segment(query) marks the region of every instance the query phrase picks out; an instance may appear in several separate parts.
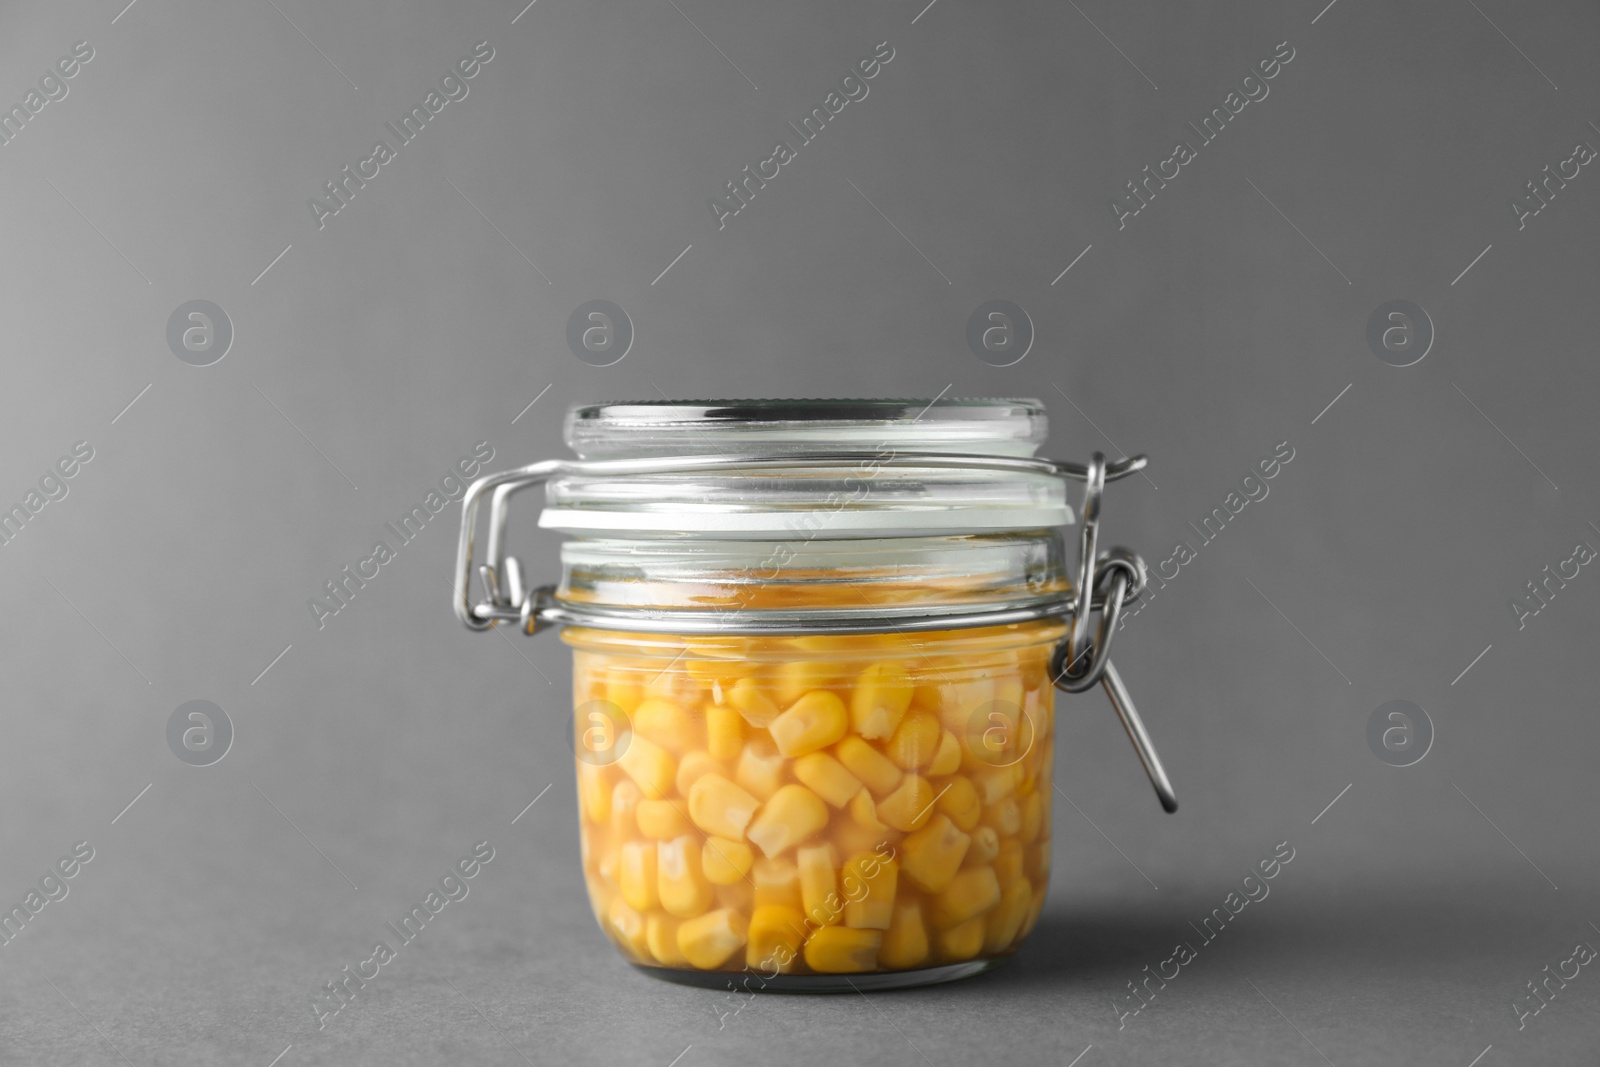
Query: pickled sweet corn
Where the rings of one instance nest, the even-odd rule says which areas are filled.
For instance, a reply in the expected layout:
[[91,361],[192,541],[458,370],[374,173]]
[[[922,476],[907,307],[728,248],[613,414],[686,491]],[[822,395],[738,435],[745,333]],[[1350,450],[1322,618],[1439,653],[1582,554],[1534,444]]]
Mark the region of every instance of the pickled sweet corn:
[[[1062,636],[1060,624],[1043,622],[941,634],[787,638],[731,637],[680,639],[570,629],[565,638],[576,647],[578,785],[586,883],[598,922],[631,962],[656,968],[803,975],[909,971],[1011,954],[1038,919],[1049,876],[1054,689],[1046,675],[1050,646]],[[594,730],[596,708],[608,727]]]

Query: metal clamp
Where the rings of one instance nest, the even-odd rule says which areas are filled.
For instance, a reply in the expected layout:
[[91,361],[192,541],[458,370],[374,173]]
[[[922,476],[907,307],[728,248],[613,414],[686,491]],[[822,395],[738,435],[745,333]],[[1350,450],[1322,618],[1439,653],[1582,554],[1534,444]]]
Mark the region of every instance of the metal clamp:
[[[1044,459],[944,453],[899,453],[888,457],[838,452],[779,455],[753,453],[612,460],[547,460],[477,479],[465,493],[453,588],[453,609],[465,626],[478,631],[511,621],[529,636],[553,625],[571,624],[603,629],[669,633],[736,633],[769,634],[908,632],[1012,624],[1055,616],[1069,619],[1068,633],[1055,650],[1049,665],[1055,686],[1072,694],[1099,684],[1106,690],[1165,810],[1176,811],[1176,796],[1136,709],[1107,654],[1122,610],[1142,593],[1147,575],[1143,561],[1133,551],[1119,547],[1096,555],[1103,486],[1142,470],[1148,463],[1142,454],[1109,463],[1098,451],[1087,465]],[[562,475],[599,476],[714,471],[822,469],[858,462],[865,457],[882,466],[1040,473],[1085,482],[1077,582],[1067,597],[1009,603],[982,610],[944,610],[865,620],[851,617],[797,616],[758,611],[712,613],[701,610],[623,610],[559,600],[552,585],[528,587],[518,559],[504,552],[509,497]],[[485,494],[491,496],[485,561],[477,566],[485,598],[473,604],[470,588],[478,507]],[[1098,610],[1100,618],[1091,638],[1088,617]]]

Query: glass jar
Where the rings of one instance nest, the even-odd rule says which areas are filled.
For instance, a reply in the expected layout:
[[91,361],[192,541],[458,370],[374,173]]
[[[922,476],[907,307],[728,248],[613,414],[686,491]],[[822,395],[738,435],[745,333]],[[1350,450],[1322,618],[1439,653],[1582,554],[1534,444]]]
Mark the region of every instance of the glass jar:
[[[931,983],[982,972],[1013,954],[1041,915],[1049,876],[1055,690],[1106,686],[1168,810],[1171,789],[1106,653],[1117,614],[1143,585],[1143,565],[1126,549],[1095,556],[1100,486],[1143,467],[1143,457],[1080,467],[1032,458],[1046,435],[1046,414],[1037,400],[653,402],[575,406],[565,432],[578,461],[548,461],[478,481],[465,497],[455,608],[472,628],[515,622],[528,634],[557,623],[574,652],[573,723],[584,877],[597,922],[630,963],[662,978],[721,987],[739,973],[775,989],[881,988]],[[559,584],[530,589],[503,547],[509,496],[541,482],[547,490],[540,526],[566,533]],[[477,502],[492,493],[483,603],[467,597]],[[1074,522],[1064,478],[1087,482],[1079,571],[1069,571],[1061,529]]]

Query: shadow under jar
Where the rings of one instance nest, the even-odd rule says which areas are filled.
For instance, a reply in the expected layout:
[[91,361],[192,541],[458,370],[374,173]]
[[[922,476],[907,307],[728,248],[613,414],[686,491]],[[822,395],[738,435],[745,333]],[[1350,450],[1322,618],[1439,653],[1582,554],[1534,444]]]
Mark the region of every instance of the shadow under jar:
[[[980,973],[1014,953],[1040,916],[1049,880],[1055,682],[1072,673],[1092,686],[1085,667],[1111,627],[1071,656],[1069,629],[1079,606],[1117,610],[1139,590],[1142,566],[1129,565],[1098,599],[1077,596],[1085,577],[1069,574],[1060,530],[1073,522],[1061,466],[1031,459],[1047,431],[1042,405],[1029,400],[839,401],[655,402],[577,406],[568,415],[566,437],[579,462],[552,461],[480,481],[466,500],[456,608],[474,628],[515,620],[528,632],[559,622],[574,653],[574,737],[584,878],[597,922],[631,964],[668,980],[724,987],[732,974],[759,975],[762,989],[826,990],[920,985]],[[528,590],[514,558],[500,559],[507,497],[539,481],[547,488],[540,526],[566,533],[559,586]],[[484,605],[465,604],[476,500],[494,489]],[[1151,750],[1145,762],[1160,793],[1166,781]],[[1130,738],[1149,745],[1130,703]]]

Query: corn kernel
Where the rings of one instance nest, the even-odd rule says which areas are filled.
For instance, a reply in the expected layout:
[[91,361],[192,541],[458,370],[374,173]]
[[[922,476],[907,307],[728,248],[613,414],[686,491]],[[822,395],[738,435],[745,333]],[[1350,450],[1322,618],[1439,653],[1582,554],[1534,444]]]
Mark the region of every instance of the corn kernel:
[[640,912],[648,911],[658,903],[657,885],[658,881],[657,849],[654,842],[627,841],[620,847],[618,878],[621,897],[632,908]]
[[929,954],[929,942],[922,916],[921,905],[915,901],[895,904],[893,917],[884,937],[879,955],[879,963],[884,967],[892,969],[909,969],[923,962]]
[[901,846],[902,869],[907,879],[918,888],[930,893],[939,893],[947,887],[959,868],[972,840],[970,836],[964,833],[943,813],[931,819],[923,828],[909,835]]
[[720,774],[706,773],[695,781],[689,792],[689,815],[695,825],[708,834],[742,841],[746,829],[760,802],[752,795]]
[[655,957],[656,961],[664,965],[673,966],[687,962],[677,942],[678,929],[681,924],[680,920],[659,912],[652,912],[646,918],[646,941],[651,955]]
[[797,864],[787,859],[757,859],[753,864],[751,878],[754,887],[754,906],[777,905],[800,911],[802,901]]
[[652,698],[644,700],[631,716],[635,738],[645,737],[679,757],[692,750],[704,748],[704,733],[703,724],[699,716],[684,706],[660,698]]
[[915,772],[930,768],[938,754],[939,748],[945,733],[936,714],[914,709],[904,717],[886,745],[886,751],[891,760],[904,770]]
[[[930,917],[936,927],[948,929],[981,915],[1000,901],[1001,887],[993,867],[978,867],[962,870],[953,878],[948,887],[934,898]],[[979,941],[981,946],[981,923]]]
[[753,862],[753,854],[748,844],[741,840],[732,840],[722,837],[708,837],[702,847],[702,871],[713,884],[721,886],[732,885],[746,878]]
[[969,832],[978,824],[982,814],[982,806],[976,790],[969,778],[963,777],[952,778],[939,796],[938,803],[939,810],[950,816],[958,827]]
[[862,789],[862,783],[831,755],[821,752],[814,752],[794,760],[793,768],[796,777],[805,785],[835,808],[844,808]]
[[627,740],[626,747],[617,762],[622,768],[638,785],[646,797],[659,798],[668,794],[674,785],[676,765],[672,755],[666,750],[652,741],[635,732]]
[[1027,795],[1021,803],[1021,817],[1019,837],[1024,843],[1031,843],[1039,837],[1042,825],[1042,800],[1040,794],[1035,792]]
[[861,973],[876,969],[878,952],[884,935],[879,931],[837,926],[828,926],[815,931],[806,942],[804,956],[807,966],[820,973]]
[[609,823],[612,840],[624,840],[634,835],[637,826],[635,815],[637,805],[643,794],[639,786],[631,780],[624,780],[617,783],[612,792]]
[[1048,876],[1051,859],[1051,842],[1046,838],[1026,848],[1024,868],[1029,877],[1036,880],[1045,880]]
[[1000,846],[1000,838],[997,831],[991,826],[979,826],[972,831],[971,844],[964,860],[963,866],[974,867],[987,865],[993,863],[999,854]]
[[705,723],[707,738],[707,752],[718,760],[735,760],[742,750],[743,718],[737,710],[727,705],[711,704],[704,708]]
[[948,730],[943,730],[938,749],[926,772],[932,776],[943,776],[953,774],[959,770],[961,764],[962,746],[957,736]]
[[944,930],[937,935],[942,955],[950,961],[963,961],[975,957],[983,948],[985,932],[985,920],[981,917],[976,917]]
[[616,671],[607,678],[603,687],[606,700],[616,705],[626,713],[631,713],[641,702],[644,690],[642,680],[635,677],[632,672]]
[[914,687],[904,667],[891,661],[870,665],[858,676],[851,697],[851,722],[856,733],[871,739],[887,738],[893,735],[911,702]]
[[1047,886],[1042,883],[1034,887],[1029,909],[1018,935],[1019,939],[1027,937],[1036,925],[1042,913],[1047,894]]
[[827,806],[818,796],[801,785],[791,784],[782,787],[766,802],[750,823],[745,836],[771,858],[806,840],[826,826],[829,818]]
[[871,852],[853,855],[844,865],[841,883],[845,898],[845,922],[849,927],[885,930],[890,925],[897,885],[899,864],[895,859]]
[[899,787],[877,803],[877,816],[892,828],[903,831],[914,831],[927,822],[933,810],[935,795],[932,787],[925,778],[907,774]]
[[[823,659],[794,659],[779,664],[773,686],[777,702],[782,706],[787,707],[807,692],[826,688],[836,680],[837,671],[833,664]],[[800,638],[795,641],[801,645],[811,639]]]
[[799,848],[796,855],[802,906],[805,916],[815,925],[833,925],[843,917],[838,901],[837,875],[839,866],[837,851],[832,843]]
[[744,748],[736,765],[735,779],[742,787],[763,800],[770,799],[782,784],[786,760],[771,743],[762,739],[753,739]]
[[998,854],[994,864],[994,868],[999,884],[1003,887],[1010,885],[1022,877],[1025,863],[1024,849],[1021,843],[1011,838],[1002,838]]
[[889,828],[878,816],[876,803],[869,791],[862,790],[850,801],[849,810],[852,822],[864,830],[881,835],[889,832]]
[[1000,901],[984,918],[985,933],[983,943],[984,950],[991,953],[999,952],[1009,947],[1015,939],[1026,917],[1032,901],[1032,887],[1026,878],[1022,878],[1003,889]]
[[710,970],[722,966],[746,941],[748,926],[744,916],[724,907],[681,923],[678,930],[678,943],[681,951],[690,964],[699,969]]
[[712,886],[701,869],[701,845],[692,835],[685,835],[668,842],[658,842],[657,849],[658,892],[663,909],[674,916],[688,918],[701,914],[711,906],[713,895]]
[[612,901],[607,913],[607,924],[613,937],[629,956],[642,960],[648,960],[650,956],[647,939],[646,923],[644,917],[619,898]]
[[867,742],[858,737],[848,735],[835,746],[833,754],[854,776],[860,780],[876,795],[881,796],[890,792],[900,783],[903,774],[900,768]]
[[790,972],[798,958],[806,930],[802,914],[791,908],[779,905],[765,905],[755,909],[749,923],[746,967],[769,974]]
[[840,740],[848,730],[848,716],[843,703],[838,696],[825,690],[814,690],[803,695],[771,723],[769,730],[779,752],[786,757],[794,758],[818,751]]
[[680,761],[675,777],[675,785],[680,796],[687,797],[695,781],[707,773],[714,773],[727,777],[729,772],[726,765],[705,752],[690,752]]
[[1015,796],[1008,796],[997,802],[985,807],[982,821],[986,824],[994,826],[1001,835],[1009,837],[1019,833],[1021,826],[1021,815],[1020,806]]
[[668,840],[691,832],[693,828],[688,818],[683,812],[677,801],[664,799],[643,799],[638,802],[635,811],[635,818],[641,834],[655,840]]
[[594,823],[605,823],[609,818],[611,795],[614,783],[608,767],[595,765],[580,759],[577,764],[577,777],[580,806],[585,818]]
[[727,702],[736,709],[751,726],[760,729],[766,729],[780,713],[779,707],[767,696],[753,679],[743,678],[726,691]]
[[974,783],[977,787],[981,801],[986,807],[997,803],[1012,793],[1016,786],[1018,778],[1013,765],[973,775]]

